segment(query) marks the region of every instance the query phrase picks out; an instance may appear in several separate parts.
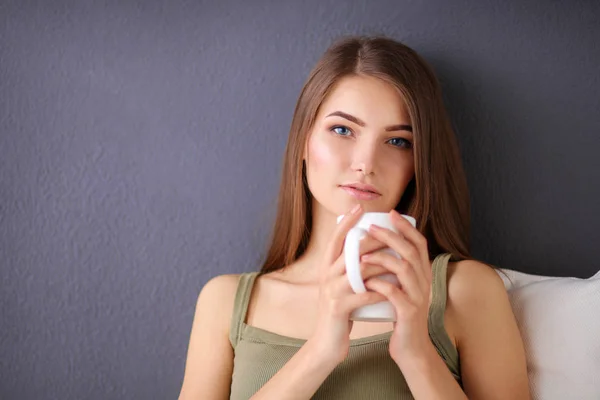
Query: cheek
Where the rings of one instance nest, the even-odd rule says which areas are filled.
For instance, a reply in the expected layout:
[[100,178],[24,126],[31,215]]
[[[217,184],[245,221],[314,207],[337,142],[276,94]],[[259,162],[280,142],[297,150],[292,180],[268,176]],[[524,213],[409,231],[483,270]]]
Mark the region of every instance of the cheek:
[[312,136],[308,144],[308,163],[310,169],[321,168],[324,166],[330,166],[334,164],[336,160],[335,152],[331,143],[321,136],[317,134]]
[[387,172],[387,175],[392,175],[398,177],[403,177],[407,175],[414,175],[414,160],[413,156],[407,153],[403,153],[399,155],[396,153],[391,155],[382,154],[378,159],[380,160],[380,167],[382,170]]
[[400,158],[396,157],[392,159],[386,160],[384,165],[382,165],[382,170],[386,171],[385,177],[385,181],[392,187],[394,192],[398,191],[400,195],[407,185],[414,176],[414,160],[412,156],[404,156]]

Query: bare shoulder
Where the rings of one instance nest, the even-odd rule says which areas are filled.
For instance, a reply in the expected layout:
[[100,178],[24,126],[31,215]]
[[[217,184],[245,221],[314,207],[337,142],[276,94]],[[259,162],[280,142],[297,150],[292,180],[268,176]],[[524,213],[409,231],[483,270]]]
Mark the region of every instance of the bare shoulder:
[[236,290],[240,276],[240,274],[225,274],[223,275],[219,275],[211,279],[205,284],[200,293],[206,296],[218,296],[230,294]]
[[529,399],[529,392],[525,353],[520,334],[503,281],[497,270],[481,262],[468,260],[448,264],[448,300],[446,314],[460,357],[461,373],[465,391],[469,399]]
[[217,276],[209,280],[204,286],[200,292],[197,302],[197,308],[198,312],[205,315],[209,314],[218,318],[212,321],[219,321],[229,323],[229,319],[233,311],[233,306],[240,275],[238,274],[226,274]]
[[507,296],[503,281],[495,269],[484,263],[474,260],[465,260],[448,264],[448,301],[457,306],[478,307],[473,302],[503,301]]
[[450,328],[454,335],[454,339],[459,342],[467,336],[476,334],[474,330],[466,328],[477,323],[483,324],[486,319],[492,316],[507,321],[512,318],[512,312],[508,295],[503,282],[497,270],[484,263],[474,260],[465,260],[448,264],[448,276],[447,315]]
[[229,340],[230,323],[239,275],[220,275],[209,280],[203,287],[198,297],[189,342],[184,377],[179,399],[212,398],[228,398],[233,366],[233,350]]

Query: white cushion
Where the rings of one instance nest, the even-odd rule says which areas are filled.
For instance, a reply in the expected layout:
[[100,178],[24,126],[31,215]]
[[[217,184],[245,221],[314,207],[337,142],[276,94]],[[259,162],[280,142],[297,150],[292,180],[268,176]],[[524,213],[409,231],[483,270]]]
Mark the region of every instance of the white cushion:
[[592,277],[587,279],[555,277],[533,275],[506,269],[501,269],[509,276],[512,283],[501,273],[524,343],[532,398],[543,400],[565,399],[600,400],[600,271]]

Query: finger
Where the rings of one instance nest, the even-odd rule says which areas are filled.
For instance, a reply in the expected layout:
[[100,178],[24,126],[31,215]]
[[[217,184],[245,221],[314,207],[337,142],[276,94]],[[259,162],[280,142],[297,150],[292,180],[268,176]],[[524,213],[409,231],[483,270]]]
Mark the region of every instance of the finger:
[[[349,282],[347,275],[343,274],[345,275],[332,276],[330,281],[328,285],[332,295],[336,297],[339,297],[341,293],[353,293],[353,290]],[[361,274],[363,281],[377,276],[391,273],[388,269],[380,265],[363,262],[364,263],[360,263],[360,268]]]
[[359,254],[361,255],[373,252],[387,247],[387,245],[379,240],[372,236],[367,234],[360,242],[359,247]]
[[368,291],[366,292],[349,295],[345,304],[346,310],[349,313],[362,306],[382,302],[387,300],[384,295],[375,291]]
[[331,276],[340,276],[345,274],[345,260],[344,253],[341,253],[334,262],[330,269],[329,274]]
[[405,238],[418,247],[427,245],[425,237],[405,218],[399,213],[395,209],[390,212],[390,218],[394,226],[398,229],[399,233],[406,237]]
[[342,250],[345,238],[348,232],[358,221],[363,212],[361,204],[357,204],[350,212],[346,213],[342,219],[337,225],[334,231],[332,238],[329,243],[325,253],[325,260],[324,265],[329,266],[337,260]]
[[[368,234],[365,238],[360,241],[360,245],[359,255],[367,254],[368,253],[387,247],[387,245],[369,235]],[[346,273],[345,258],[343,251],[337,258],[334,262],[332,266],[330,271],[330,275],[342,275]]]
[[[374,225],[370,225],[369,234],[373,235],[377,239],[387,244],[390,248],[398,253],[401,257],[420,270],[422,269],[421,265],[422,263],[421,256],[417,248],[399,234],[388,229]],[[425,278],[424,271],[419,271],[423,278]]]
[[413,302],[418,303],[422,302],[426,291],[426,283],[421,281],[415,272],[415,268],[404,259],[401,260],[387,253],[377,252],[362,256],[362,260],[372,264],[377,264],[384,267],[390,272],[396,275],[401,285],[402,290],[406,293]]
[[381,279],[373,278],[365,281],[365,286],[372,291],[380,294],[390,301],[396,310],[397,316],[401,314],[400,311],[409,308],[414,308],[413,304],[409,299],[408,295],[391,283]]
[[379,264],[366,262],[360,262],[361,271],[361,275],[363,278],[363,282],[371,278],[390,273],[390,271],[385,267]]
[[420,265],[424,268],[425,276],[431,275],[431,265],[429,261],[428,245],[425,236],[414,227],[412,225],[407,219],[401,216],[395,209],[390,212],[391,221],[399,232],[401,234],[418,249],[423,263]]

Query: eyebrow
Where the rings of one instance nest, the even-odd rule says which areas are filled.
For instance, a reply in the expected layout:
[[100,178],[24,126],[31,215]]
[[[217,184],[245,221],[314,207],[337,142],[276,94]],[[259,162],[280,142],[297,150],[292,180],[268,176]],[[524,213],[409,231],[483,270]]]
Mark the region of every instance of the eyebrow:
[[[340,111],[335,111],[325,117],[337,116],[341,117],[350,121],[362,127],[366,126],[365,122],[354,116],[344,112]],[[412,133],[413,131],[411,125],[403,124],[397,124],[399,125],[394,125],[386,127],[385,130],[389,132],[390,131],[397,131],[404,130]]]

